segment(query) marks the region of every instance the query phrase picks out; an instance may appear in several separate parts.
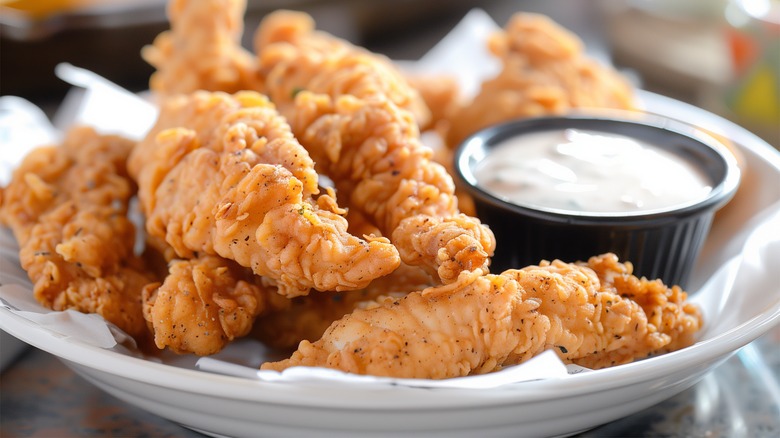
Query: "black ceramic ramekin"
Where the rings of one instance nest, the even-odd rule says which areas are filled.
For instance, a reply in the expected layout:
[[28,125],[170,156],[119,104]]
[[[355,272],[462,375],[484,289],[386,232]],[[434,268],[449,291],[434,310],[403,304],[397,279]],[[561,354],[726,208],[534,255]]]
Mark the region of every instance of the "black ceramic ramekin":
[[[495,272],[537,264],[542,260],[584,261],[592,256],[608,252],[614,252],[621,261],[630,261],[634,267],[634,274],[652,279],[660,278],[665,284],[686,286],[690,273],[708,233],[716,211],[732,198],[739,185],[740,171],[735,158],[724,146],[708,135],[687,124],[655,115],[611,112],[606,115],[572,115],[522,119],[486,128],[467,139],[456,151],[455,172],[461,186],[474,200],[477,216],[492,229],[496,236],[497,245],[490,269]],[[675,154],[695,165],[711,180],[713,190],[697,202],[670,209],[631,213],[580,213],[517,205],[501,199],[478,186],[474,171],[491,149],[505,140],[532,132],[561,130],[575,129],[622,135],[645,141]]]

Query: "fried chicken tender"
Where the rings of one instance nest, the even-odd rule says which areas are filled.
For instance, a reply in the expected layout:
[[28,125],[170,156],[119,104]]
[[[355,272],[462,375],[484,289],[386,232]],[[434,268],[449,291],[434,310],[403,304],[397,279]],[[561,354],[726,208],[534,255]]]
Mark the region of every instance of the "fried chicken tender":
[[261,23],[256,35],[256,49],[265,90],[292,125],[293,131],[315,160],[319,171],[329,176],[350,209],[358,209],[394,243],[406,263],[423,266],[444,282],[453,281],[461,271],[487,267],[495,245],[493,233],[475,218],[460,214],[451,177],[442,166],[432,161],[432,151],[419,141],[419,125],[425,124],[415,113],[419,96],[400,74],[390,69],[386,60],[315,30],[313,22],[306,14],[286,12],[273,13]]
[[497,32],[488,42],[488,48],[503,62],[503,68],[497,76],[484,82],[478,95],[471,101],[462,106],[451,118],[445,143],[454,148],[472,133],[490,125],[516,118],[565,113],[571,109],[596,108],[631,109],[635,107],[633,89],[627,80],[611,68],[599,64],[584,53],[582,41],[574,34],[563,28],[546,16],[528,13],[517,13],[508,22],[504,30]]
[[165,96],[202,90],[232,92],[256,88],[255,60],[251,53],[240,46],[243,32],[243,18],[246,7],[246,0],[171,0],[168,4],[167,11],[171,29],[158,35],[152,45],[143,48],[141,57],[157,69],[150,79],[150,88],[156,95]]
[[[189,97],[185,106],[199,108],[194,112],[208,122],[205,130],[186,121],[179,127],[162,130],[151,139],[147,138],[133,153],[131,170],[138,175],[140,197],[147,219],[146,229],[149,234],[171,246],[177,257],[194,258],[199,254],[219,255],[252,269],[254,273],[273,281],[281,294],[290,297],[307,294],[311,288],[324,291],[360,289],[373,279],[391,273],[400,263],[397,251],[386,238],[371,236],[361,239],[348,233],[344,210],[338,207],[332,190],[313,198],[312,191],[317,190],[317,176],[307,152],[293,137],[285,121],[266,98],[254,92],[242,92],[234,97],[221,93],[201,93]],[[202,114],[218,115],[228,107],[227,114],[217,119]],[[161,114],[161,123],[169,118]],[[224,101],[236,100],[232,105]]]
[[54,310],[72,309],[87,313],[98,313],[143,344],[148,334],[141,304],[141,289],[156,279],[146,268],[142,259],[135,255],[135,227],[127,216],[130,200],[135,192],[135,186],[125,171],[125,160],[133,145],[131,141],[115,136],[104,136],[87,127],[75,127],[68,132],[61,146],[40,148],[30,153],[15,171],[11,183],[4,189],[0,209],[0,222],[11,228],[20,247],[20,261],[33,284],[34,297],[43,305]]
[[281,349],[293,349],[303,340],[313,341],[319,339],[328,327],[335,321],[358,308],[383,296],[389,296],[399,298],[410,292],[420,290],[433,284],[432,278],[423,269],[402,264],[394,272],[371,282],[367,287],[359,290],[318,294],[312,294],[269,304],[271,310],[260,316],[255,322],[253,333],[255,338],[274,348]]
[[302,144],[306,146],[322,172],[331,178],[351,209],[359,209],[394,243],[405,263],[424,267],[443,282],[452,282],[462,270],[486,269],[495,247],[495,239],[491,231],[477,219],[460,213],[452,179],[444,167],[432,160],[433,151],[421,143],[417,126],[411,115],[388,100],[363,100],[347,95],[332,99],[328,96],[302,92],[295,98],[295,109],[287,117]]
[[667,287],[660,281],[632,276],[633,266],[629,263],[619,263],[617,256],[609,253],[590,258],[587,264],[568,264],[557,260],[513,271],[507,271],[502,275],[510,275],[531,298],[540,300],[538,312],[550,319],[546,348],[556,348],[559,355],[564,361],[595,369],[627,363],[640,358],[675,350],[691,345],[703,322],[700,309],[687,301],[687,294],[678,286]]
[[253,92],[239,92],[232,95],[226,93],[198,91],[190,94],[177,96],[166,99],[161,106],[157,121],[145,138],[134,148],[128,160],[128,171],[133,178],[139,181],[139,197],[145,210],[152,208],[153,192],[157,189],[167,173],[187,154],[196,146],[191,142],[158,142],[158,135],[168,129],[182,127],[193,130],[200,145],[220,153],[225,151],[227,130],[231,129],[235,139],[231,140],[236,148],[251,148],[265,163],[282,165],[302,182],[305,197],[319,193],[318,178],[311,156],[299,146],[281,147],[266,144],[273,141],[296,142],[288,124],[278,114],[273,104],[265,97]]
[[699,309],[685,301],[687,295],[677,287],[668,288],[658,281],[639,280],[631,275],[631,266],[619,263],[613,254],[591,258],[587,264],[569,264],[557,261],[505,272],[499,275],[485,274],[480,270],[462,272],[456,282],[411,293],[400,299],[388,298],[378,300],[371,306],[357,310],[332,324],[320,340],[313,342],[303,341],[289,359],[262,364],[262,369],[281,370],[293,366],[323,366],[353,373],[400,377],[439,379],[485,373],[523,362],[545,350],[552,349],[566,362],[597,368],[624,363],[668,350],[689,345],[702,322]]
[[462,103],[461,89],[455,77],[442,74],[423,75],[425,74],[405,75],[410,86],[418,91],[424,102],[431,114],[429,123],[421,125],[419,130],[424,131],[432,129],[438,132],[446,132],[449,127],[449,123],[455,111],[457,111]]
[[266,302],[273,290],[262,285],[260,278],[253,275],[251,271],[223,258],[205,255],[195,259],[174,261],[170,263],[169,274],[162,284],[157,283],[148,285],[143,290],[144,316],[152,328],[155,345],[161,349],[168,348],[177,353],[193,353],[201,356],[214,354],[222,350],[229,342],[250,332],[255,318],[266,309]]
[[292,108],[295,95],[304,90],[333,97],[349,95],[362,99],[380,98],[389,100],[412,113],[416,122],[421,125],[428,125],[431,115],[420,93],[410,85],[388,58],[371,52],[324,32],[316,31],[314,20],[306,13],[281,10],[268,14],[262,21],[255,34],[255,48],[258,59],[258,73],[263,85],[261,91],[268,95],[284,115]]

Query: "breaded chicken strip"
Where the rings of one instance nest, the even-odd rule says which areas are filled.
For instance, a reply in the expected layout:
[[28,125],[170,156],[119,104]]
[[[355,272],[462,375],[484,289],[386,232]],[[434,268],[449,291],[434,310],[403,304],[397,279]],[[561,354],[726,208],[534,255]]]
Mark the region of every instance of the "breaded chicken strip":
[[640,279],[632,275],[633,268],[630,263],[620,263],[614,254],[610,253],[590,258],[587,264],[568,264],[557,260],[503,273],[517,281],[528,297],[540,301],[539,313],[546,316],[550,322],[545,348],[555,348],[564,361],[596,369],[631,362],[632,360],[679,349],[691,345],[702,324],[701,309],[686,301],[688,295],[678,286],[667,287],[661,280]]
[[147,219],[147,230],[150,235],[171,246],[177,257],[194,258],[199,254],[219,255],[252,269],[255,273],[275,282],[281,294],[292,297],[306,294],[312,288],[319,290],[350,290],[364,287],[372,280],[392,272],[400,263],[397,251],[385,238],[370,236],[363,240],[348,233],[344,210],[339,208],[331,191],[314,198],[310,193],[317,188],[317,177],[307,153],[293,137],[284,119],[275,112],[273,105],[257,93],[245,92],[233,98],[223,93],[199,94],[189,97],[189,106],[199,107],[198,113],[220,114],[225,99],[234,99],[239,103],[222,118],[205,118],[217,127],[198,131],[197,123],[184,122],[181,127],[164,130],[150,140],[157,143],[154,154],[146,156],[148,138],[133,154],[131,164],[139,179],[139,194]]
[[253,335],[271,347],[281,349],[293,349],[303,340],[313,341],[319,339],[328,327],[335,321],[358,308],[383,296],[390,296],[398,298],[410,292],[420,290],[433,284],[432,278],[420,268],[402,264],[394,272],[371,282],[367,287],[359,290],[318,294],[311,294],[283,301],[277,300],[269,305],[271,310],[260,316],[255,322]]
[[15,171],[11,183],[4,189],[0,209],[0,222],[11,228],[20,247],[20,260],[34,286],[34,297],[43,305],[54,310],[74,309],[86,313],[98,313],[141,342],[148,336],[141,305],[141,289],[156,279],[146,268],[142,260],[134,254],[135,228],[127,216],[129,202],[135,191],[135,185],[127,175],[124,162],[134,143],[118,137],[100,135],[90,128],[76,127],[69,131],[61,146],[40,148],[30,153]]
[[241,39],[243,31],[243,18],[246,7],[246,0],[171,0],[168,4],[167,11],[171,29],[158,35],[152,45],[143,48],[142,55],[147,62],[156,68],[150,79],[150,89],[157,95],[164,96],[201,90],[233,92],[256,88],[255,62],[252,55],[241,47]]
[[261,365],[263,369],[280,370],[293,366],[323,366],[353,373],[386,376],[441,379],[489,372],[522,362],[547,349],[553,349],[564,361],[596,368],[619,364],[690,344],[702,321],[699,309],[685,302],[686,294],[677,287],[667,288],[658,281],[639,280],[631,275],[631,266],[619,264],[613,254],[590,259],[587,264],[567,264],[559,261],[505,272],[500,275],[484,275],[480,270],[462,273],[455,283],[411,293],[400,299],[390,298],[379,300],[371,307],[357,310],[331,325],[320,340],[313,343],[304,340],[290,359]]
[[315,30],[314,20],[306,13],[280,10],[268,14],[262,21],[255,34],[255,48],[258,59],[258,73],[263,85],[261,91],[267,94],[284,115],[292,110],[294,95],[303,90],[334,97],[348,95],[363,99],[388,99],[398,106],[411,112],[416,122],[422,126],[430,123],[431,115],[420,93],[410,85],[388,58],[371,52],[324,32]]
[[584,53],[582,41],[574,34],[563,28],[546,16],[528,13],[517,13],[508,22],[504,29],[496,33],[488,42],[489,50],[502,61],[502,71],[496,77],[483,82],[480,92],[472,101],[465,104],[451,117],[446,142],[453,149],[469,135],[484,127],[516,118],[565,113],[571,109],[594,108],[630,109],[634,107],[633,89],[626,79],[614,70],[591,59]]
[[[430,119],[430,114],[418,92],[411,87],[387,59],[322,32],[315,31],[313,20],[306,14],[288,11],[278,11],[268,15],[257,30],[255,41],[258,58],[258,89],[269,95],[285,116],[292,117],[300,108],[294,98],[300,91],[305,90],[336,98],[345,95],[382,102],[387,101],[411,112],[414,124],[426,125]],[[419,182],[412,181],[410,185],[426,186],[445,193],[441,200],[432,200],[430,204],[448,204],[445,218],[441,218],[438,211],[423,218],[406,207],[403,212],[415,215],[414,222],[396,233],[409,241],[400,242],[401,249],[410,263],[423,265],[446,281],[452,281],[461,270],[487,266],[494,245],[492,233],[475,219],[459,215],[454,198],[446,192],[453,192],[451,177],[437,165],[427,166],[421,172],[433,173],[432,178]],[[399,197],[417,189],[400,190],[398,183],[410,175],[394,176],[393,185],[386,187],[382,199],[387,199],[393,190]],[[377,216],[378,212],[366,210],[370,222],[392,222],[394,218]],[[140,147],[136,156],[144,156],[158,146],[146,141],[147,147]],[[416,203],[421,204],[428,202],[426,193],[413,193]],[[394,223],[391,227],[379,227],[384,235],[392,236],[398,226]],[[134,158],[129,165],[132,173],[137,176],[139,166]],[[342,179],[336,186],[344,192],[351,183]],[[141,200],[149,199],[145,185],[141,183]],[[323,149],[321,144],[304,144],[309,149]],[[350,202],[350,208],[362,209],[362,205]],[[423,247],[425,255],[417,257],[416,251]],[[159,180],[166,173],[164,169],[156,173]],[[460,223],[467,223],[467,230],[460,230]],[[238,3],[231,3],[232,11],[237,10]],[[302,126],[295,133],[300,134],[307,126]],[[413,210],[440,210],[427,207]],[[409,237],[406,230],[411,230],[416,233]],[[346,191],[346,197],[351,198],[350,191]],[[425,161],[430,162],[432,157],[426,157]],[[417,140],[415,147],[422,145]],[[170,127],[178,125],[161,124]],[[423,164],[420,160],[413,164]],[[440,226],[441,221],[448,225]]]
[[[279,115],[274,105],[265,97],[255,92],[240,92],[233,94],[200,91],[166,99],[161,106],[157,121],[145,138],[133,149],[127,164],[129,174],[139,182],[139,197],[145,210],[152,209],[153,193],[157,189],[167,173],[186,155],[196,147],[194,142],[159,141],[158,134],[172,128],[186,128],[194,131],[199,146],[221,153],[226,151],[227,145],[234,150],[249,148],[266,163],[282,165],[302,182],[305,197],[319,193],[318,178],[310,154],[298,145],[281,148],[280,143],[296,142],[289,126]],[[225,141],[230,129],[233,137]]]
[[229,342],[250,332],[255,318],[266,308],[267,298],[274,290],[260,284],[260,278],[252,275],[251,271],[223,258],[214,256],[203,256],[190,260],[175,260],[171,262],[168,275],[162,284],[157,283],[148,285],[143,292],[144,316],[152,329],[156,346],[161,349],[168,348],[177,353],[193,353],[199,355],[208,355],[220,352]]
[[[142,212],[153,212],[158,202],[156,192],[167,175],[188,154],[198,147],[203,147],[219,153],[225,152],[223,140],[227,134],[228,127],[233,130],[234,146],[239,149],[250,148],[266,163],[282,165],[294,175],[303,185],[303,197],[309,197],[319,192],[318,177],[313,168],[314,164],[307,152],[301,153],[300,147],[284,148],[267,145],[269,139],[278,139],[276,143],[288,141],[295,142],[289,127],[278,115],[266,98],[252,92],[241,92],[231,95],[224,93],[195,92],[189,95],[174,96],[165,100],[155,125],[147,135],[133,150],[128,161],[128,172],[139,184],[139,196]],[[151,227],[157,230],[146,237],[150,244],[170,260],[188,252],[180,242],[177,246],[178,254],[165,239],[167,223],[156,223],[147,219],[147,228]],[[194,131],[185,135],[181,132],[160,136],[164,130],[183,127]],[[197,200],[199,187],[196,183],[185,186],[192,192],[193,202]],[[178,229],[170,237],[177,240],[176,233],[182,231]],[[275,123],[266,124],[267,118]],[[265,133],[261,138],[258,132]]]
[[349,209],[358,209],[375,223],[384,235],[390,236],[405,263],[425,268],[444,283],[454,281],[462,270],[486,269],[495,248],[495,239],[491,231],[476,218],[459,213],[453,179],[442,166],[432,160],[433,151],[420,142],[418,128],[411,115],[388,100],[363,100],[348,96],[333,98],[301,91],[295,99],[295,109],[287,117],[302,144],[306,146],[322,172],[331,178],[342,196],[347,196]]
[[391,69],[387,60],[315,30],[312,19],[305,14],[282,11],[268,16],[258,28],[255,41],[264,89],[290,122],[296,135],[315,160],[319,170],[331,178],[350,209],[358,209],[395,244],[406,263],[423,266],[443,282],[453,281],[462,270],[487,269],[495,244],[492,232],[475,218],[461,215],[457,207],[452,178],[442,166],[432,161],[432,151],[419,141],[419,125],[424,124],[414,109],[425,104],[402,76]]
[[405,77],[410,86],[418,91],[429,110],[431,114],[430,122],[426,125],[420,125],[420,130],[424,131],[432,129],[438,132],[446,132],[454,111],[457,111],[462,103],[461,89],[455,77],[442,74],[407,74]]

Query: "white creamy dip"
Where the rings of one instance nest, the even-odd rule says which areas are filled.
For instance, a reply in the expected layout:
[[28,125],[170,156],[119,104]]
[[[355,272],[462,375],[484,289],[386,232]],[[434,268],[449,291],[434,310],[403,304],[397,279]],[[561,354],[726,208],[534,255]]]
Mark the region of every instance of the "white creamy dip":
[[495,146],[475,170],[477,185],[497,197],[522,206],[553,209],[575,212],[614,213],[630,212],[634,213],[668,208],[689,203],[704,198],[712,189],[710,180],[689,161],[664,149],[626,136],[571,129],[530,133],[510,139]]

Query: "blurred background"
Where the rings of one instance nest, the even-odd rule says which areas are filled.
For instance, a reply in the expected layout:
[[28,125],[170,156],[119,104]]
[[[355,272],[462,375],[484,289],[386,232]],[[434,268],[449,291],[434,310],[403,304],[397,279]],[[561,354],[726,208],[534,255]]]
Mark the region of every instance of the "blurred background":
[[[481,7],[501,26],[516,11],[542,12],[580,36],[592,56],[618,67],[644,88],[699,106],[737,122],[780,148],[780,0],[516,0],[512,1],[444,0],[362,0],[248,0],[244,45],[250,49],[253,31],[266,12],[281,8],[304,10],[314,17],[319,28],[395,59],[416,60],[430,49],[472,8]],[[67,92],[68,86],[54,76],[54,66],[62,61],[89,69],[135,92],[146,89],[152,69],[140,58],[140,49],[168,27],[163,0],[0,0],[0,94],[25,97],[51,113]]]

